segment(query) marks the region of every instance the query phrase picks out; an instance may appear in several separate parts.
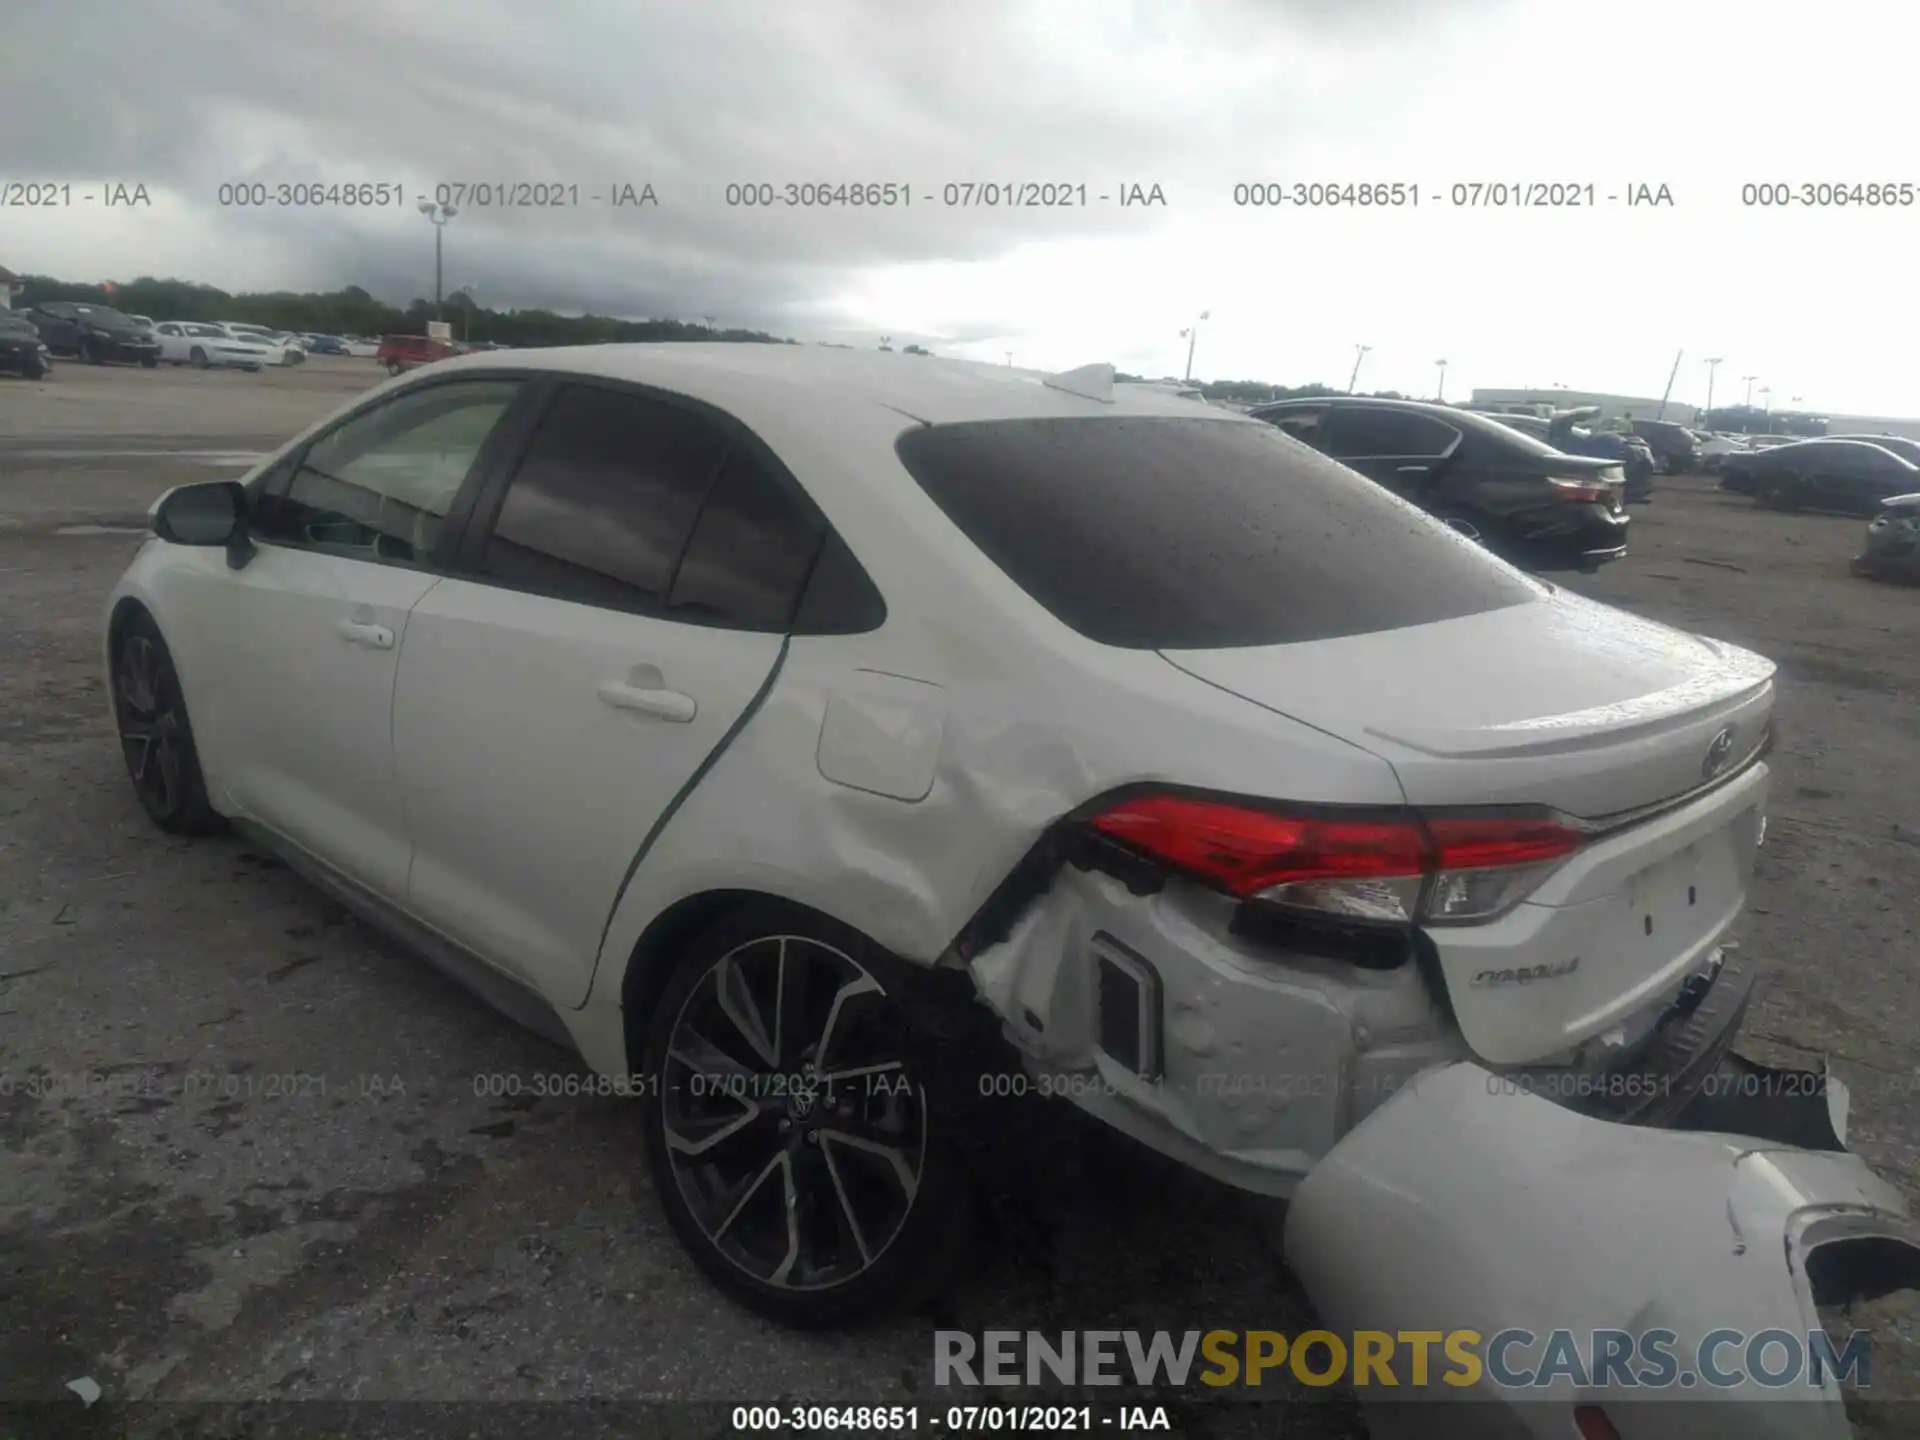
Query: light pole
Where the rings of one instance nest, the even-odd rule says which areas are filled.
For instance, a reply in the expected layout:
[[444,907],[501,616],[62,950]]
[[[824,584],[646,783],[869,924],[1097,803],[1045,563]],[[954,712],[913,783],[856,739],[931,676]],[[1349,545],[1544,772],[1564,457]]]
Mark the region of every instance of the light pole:
[[[1197,339],[1198,323],[1180,332],[1181,336],[1189,339],[1189,343],[1184,380],[1191,382],[1195,346]],[[1198,317],[1198,321],[1207,321],[1210,317],[1210,311],[1202,311]]]
[[470,283],[460,287],[453,293],[464,298],[465,302],[461,308],[462,320],[461,343],[466,343],[469,338],[471,313],[477,307],[476,292],[478,287]]
[[1713,407],[1712,403],[1715,373],[1717,366],[1723,362],[1723,357],[1707,357],[1704,362],[1708,369],[1707,386],[1707,399],[1702,419],[1711,414]]
[[1753,384],[1759,377],[1752,375],[1742,376],[1746,386],[1745,397],[1742,408],[1751,409],[1751,404]]
[[443,232],[445,224],[459,212],[455,206],[422,199],[419,203],[419,209],[435,225],[435,278],[434,299],[436,319],[442,318]]
[[1764,386],[1761,391],[1766,416],[1767,426],[1766,434],[1773,434],[1773,418],[1771,410],[1771,402],[1772,386]]
[[1437,403],[1444,403],[1444,391],[1445,375],[1448,363],[1447,359],[1440,359],[1435,362],[1438,372],[1438,382],[1436,399]]
[[1347,392],[1350,395],[1354,393],[1361,364],[1366,354],[1370,352],[1372,346],[1364,344],[1355,344],[1356,357],[1351,375]]

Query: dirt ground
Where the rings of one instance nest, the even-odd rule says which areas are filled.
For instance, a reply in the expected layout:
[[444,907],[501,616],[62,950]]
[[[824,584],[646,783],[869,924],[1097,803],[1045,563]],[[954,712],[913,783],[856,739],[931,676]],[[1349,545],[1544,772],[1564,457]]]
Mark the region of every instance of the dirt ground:
[[[169,485],[228,473],[381,376],[368,361],[317,361],[262,375],[61,367],[46,384],[0,383],[0,1077],[0,1406],[47,1402],[81,1425],[68,1382],[91,1376],[105,1396],[83,1420],[93,1434],[445,1434],[427,1402],[468,1402],[460,1433],[517,1433],[531,1402],[673,1403],[684,1434],[728,1432],[726,1404],[803,1399],[942,1407],[952,1396],[931,1390],[932,1329],[1305,1329],[1310,1312],[1277,1257],[1271,1210],[1051,1118],[1023,1191],[1001,1198],[966,1284],[936,1312],[882,1331],[829,1337],[780,1332],[720,1301],[683,1258],[645,1188],[632,1113],[618,1101],[490,1098],[486,1076],[580,1074],[579,1063],[486,1010],[238,841],[174,842],[145,823],[119,764],[101,674],[99,609],[151,500]],[[1749,646],[1779,661],[1783,678],[1771,824],[1741,942],[1773,971],[1742,1049],[1764,1062],[1833,1067],[1853,1090],[1851,1142],[1911,1196],[1920,1188],[1920,986],[1913,929],[1920,914],[1920,806],[1909,769],[1920,746],[1920,594],[1849,578],[1861,522],[1768,513],[1681,478],[1635,514],[1631,556],[1573,587],[1630,610]],[[1285,1382],[1266,1406],[1188,1404],[1174,1413],[1180,1435],[1362,1436],[1351,1402]],[[1915,1314],[1882,1316],[1876,1378],[1920,1372]],[[280,1428],[222,1428],[195,1401],[309,1402]],[[573,1409],[560,1429],[586,1434],[638,1411]],[[412,1402],[329,1411],[316,1402]]]

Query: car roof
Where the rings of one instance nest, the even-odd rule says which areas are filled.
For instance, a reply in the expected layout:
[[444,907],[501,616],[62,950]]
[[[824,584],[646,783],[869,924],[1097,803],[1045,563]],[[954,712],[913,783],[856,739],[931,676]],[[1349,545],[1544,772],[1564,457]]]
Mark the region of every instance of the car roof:
[[1048,372],[971,361],[824,346],[726,342],[663,343],[576,346],[463,354],[437,364],[435,370],[547,370],[653,386],[714,404],[750,424],[807,415],[817,424],[836,410],[885,408],[908,420],[937,424],[983,420],[1114,415],[1153,415],[1227,423],[1258,423],[1237,412],[1197,405],[1189,398],[1144,386],[1112,383],[1109,399],[1096,399],[1047,385]]
[[1805,437],[1770,449],[1782,451],[1807,445],[1837,445],[1853,448],[1878,450],[1903,464],[1913,466],[1912,461],[1879,443],[1876,439],[1861,437]]

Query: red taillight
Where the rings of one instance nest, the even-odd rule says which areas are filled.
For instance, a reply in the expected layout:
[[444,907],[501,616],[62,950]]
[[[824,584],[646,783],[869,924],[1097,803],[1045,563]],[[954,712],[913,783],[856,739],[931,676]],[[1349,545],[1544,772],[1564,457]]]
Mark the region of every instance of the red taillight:
[[1612,496],[1612,487],[1604,482],[1598,483],[1588,479],[1572,479],[1557,477],[1548,477],[1550,483],[1555,489],[1560,499],[1576,503],[1605,502]]
[[1436,868],[1444,871],[1533,865],[1563,858],[1581,846],[1585,837],[1578,831],[1551,820],[1526,817],[1481,817],[1431,816],[1426,823],[1434,843]]
[[1484,920],[1502,912],[1531,890],[1550,867],[1585,843],[1580,831],[1549,818],[1521,815],[1422,815],[1411,811],[1377,815],[1260,807],[1162,792],[1139,795],[1117,803],[1092,818],[1093,829],[1230,894],[1351,919],[1450,922]]
[[1427,844],[1417,825],[1408,820],[1333,819],[1266,811],[1175,795],[1152,794],[1123,802],[1095,817],[1093,827],[1243,898],[1278,885],[1316,881],[1419,876],[1427,869]]
[[1602,1408],[1591,1405],[1580,1405],[1574,1409],[1574,1420],[1581,1440],[1622,1440],[1621,1434]]

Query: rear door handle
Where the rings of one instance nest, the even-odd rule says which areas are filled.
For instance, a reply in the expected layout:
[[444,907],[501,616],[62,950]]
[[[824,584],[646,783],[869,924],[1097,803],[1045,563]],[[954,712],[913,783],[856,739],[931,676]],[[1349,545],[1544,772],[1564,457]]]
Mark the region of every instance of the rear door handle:
[[697,712],[697,705],[692,696],[666,688],[645,688],[617,681],[604,681],[598,688],[599,699],[612,707],[646,714],[676,723],[691,723]]
[[388,628],[370,623],[349,620],[340,622],[339,633],[347,642],[375,649],[391,650],[395,643],[394,633]]
[[1421,474],[1429,472],[1433,467],[1427,464],[1411,464],[1396,466],[1396,473],[1403,474]]

